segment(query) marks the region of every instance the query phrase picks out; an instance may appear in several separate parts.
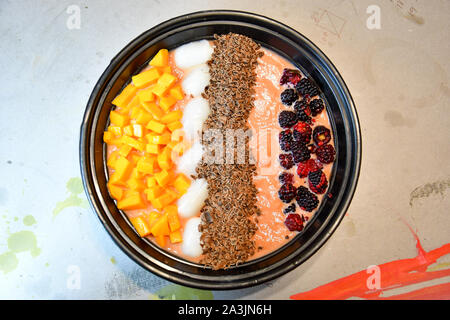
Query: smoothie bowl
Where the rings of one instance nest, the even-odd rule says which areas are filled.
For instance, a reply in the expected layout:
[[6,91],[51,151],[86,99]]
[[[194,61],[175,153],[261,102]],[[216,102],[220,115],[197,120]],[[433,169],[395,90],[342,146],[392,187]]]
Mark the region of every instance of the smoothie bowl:
[[337,227],[348,207],[355,189],[360,167],[360,133],[355,107],[345,84],[329,60],[304,36],[276,21],[249,13],[230,11],[205,11],[174,18],[144,33],[127,45],[113,60],[96,85],[88,103],[81,130],[80,157],[83,182],[91,204],[110,235],[125,252],[147,270],[179,284],[208,289],[233,289],[251,286],[276,278],[301,264],[319,249]]

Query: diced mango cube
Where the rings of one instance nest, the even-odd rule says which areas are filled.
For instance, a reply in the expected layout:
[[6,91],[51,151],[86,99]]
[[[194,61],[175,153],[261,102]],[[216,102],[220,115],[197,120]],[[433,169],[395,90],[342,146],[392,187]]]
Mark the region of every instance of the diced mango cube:
[[166,86],[159,83],[158,83],[153,87],[152,88],[152,92],[160,98],[164,96],[169,88]]
[[136,137],[143,137],[144,133],[144,129],[142,125],[140,124],[134,124],[132,125],[133,129],[133,135]]
[[147,89],[141,90],[137,92],[137,96],[139,99],[140,103],[147,102],[151,102],[155,100],[155,97],[150,87],[149,89]]
[[157,81],[160,76],[160,74],[159,70],[155,68],[150,69],[142,72],[132,77],[133,84],[138,88],[142,88],[147,86]]
[[160,152],[160,145],[155,144],[151,143],[148,143],[146,146],[146,152],[152,154],[159,154]]
[[120,187],[110,183],[108,183],[107,186],[110,194],[112,198],[113,198],[118,201],[122,199],[124,192],[124,190]]
[[131,136],[133,135],[133,129],[132,125],[127,125],[129,126],[125,126],[123,129],[123,133],[126,135]]
[[184,96],[182,89],[180,85],[178,85],[170,89],[169,93],[170,95],[171,96],[177,100],[181,100],[185,97]]
[[182,235],[179,229],[175,231],[171,232],[170,231],[169,238],[172,244],[178,243],[182,242]]
[[129,117],[125,115],[121,114],[114,110],[110,112],[110,117],[111,123],[112,123],[120,127],[124,127],[129,121]]
[[170,204],[175,200],[177,199],[177,195],[173,191],[165,190],[167,191],[157,198],[151,201],[152,205],[154,205],[156,209],[161,209]]
[[115,97],[115,98],[112,102],[112,104],[120,108],[124,108],[132,99],[135,96],[137,89],[133,84],[128,84],[122,91],[119,95]]
[[[167,170],[171,169],[171,168],[173,164],[170,157],[170,152],[171,152],[170,148],[168,148],[166,147],[163,152],[162,152],[157,156],[157,160],[158,164],[161,169]],[[167,149],[168,149],[168,151],[164,151]]]
[[156,83],[164,87],[168,88],[172,86],[177,80],[176,76],[175,76],[170,73],[165,72],[165,73],[162,74]]
[[137,163],[136,169],[140,172],[142,172],[146,174],[153,174],[155,168],[154,163],[155,165],[155,159],[154,157],[148,158],[141,158]]
[[187,176],[182,173],[179,173],[175,179],[173,183],[173,185],[177,191],[181,194],[185,194],[188,189],[191,183],[191,181]]
[[161,118],[161,122],[165,124],[167,124],[178,121],[179,120],[183,117],[183,112],[180,110],[175,110],[168,113]]
[[143,151],[145,150],[145,143],[137,140],[136,139],[126,135],[122,137],[122,139],[123,143],[128,145],[136,149],[136,150]]
[[127,187],[132,190],[139,191],[143,190],[145,187],[145,185],[141,178],[139,179],[135,177],[131,177],[127,182]]
[[150,66],[159,67],[163,67],[168,65],[169,58],[169,54],[167,49],[160,49],[157,54],[153,57],[149,64]]
[[112,133],[113,135],[117,136],[121,136],[122,134],[122,127],[116,126],[109,126],[108,129],[108,131]]
[[164,115],[165,114],[163,110],[154,103],[152,102],[146,102],[142,104],[142,107],[152,115],[156,120],[160,120]]
[[159,219],[153,226],[151,229],[151,233],[155,236],[164,235],[169,235],[170,231],[168,222],[168,218],[167,215],[164,215],[159,218]]
[[149,135],[145,136],[149,139],[149,143],[157,144],[160,145],[164,145],[168,144],[171,140],[171,134],[169,133],[164,133],[161,135]]
[[143,209],[147,206],[146,205],[141,196],[139,192],[135,191],[129,191],[124,197],[124,198],[117,202],[117,207],[122,210],[126,210]]
[[167,171],[163,169],[159,172],[154,174],[154,176],[157,182],[161,187],[165,187],[170,181],[171,179],[171,174]]
[[137,124],[146,125],[149,121],[153,119],[153,116],[149,113],[143,110],[141,110],[141,112],[137,115],[135,119]]
[[161,247],[165,247],[166,243],[166,236],[164,235],[160,235],[155,237],[156,243]]
[[124,157],[118,157],[118,158],[115,164],[115,170],[110,179],[113,184],[116,180],[118,182],[122,181],[124,182],[131,172],[132,170],[132,165],[130,161],[128,161],[128,159]]
[[119,148],[118,152],[121,156],[126,157],[127,157],[130,152],[132,149],[132,147],[128,145],[123,145]]
[[133,225],[140,236],[143,237],[147,236],[151,234],[150,229],[148,223],[144,217],[143,216],[140,216],[136,217],[130,218],[130,220]]
[[111,132],[107,131],[106,130],[103,134],[103,141],[106,143],[110,143],[113,139],[113,134]]
[[177,230],[180,229],[181,225],[178,214],[178,210],[176,205],[168,205],[164,210],[166,213],[168,217],[168,222],[171,233],[172,232]]
[[157,185],[150,187],[145,190],[145,194],[147,195],[147,199],[150,201],[151,201],[157,198],[161,195],[163,194],[163,188]]
[[163,124],[155,120],[150,120],[152,121],[149,121],[146,127],[148,129],[157,133],[161,134],[164,130],[166,126]]
[[167,112],[176,102],[176,99],[170,96],[166,96],[161,98],[160,97],[159,103],[160,107],[165,111]]
[[179,121],[174,121],[176,122],[172,122],[168,124],[167,125],[168,129],[172,132],[173,132],[178,129],[181,129],[183,126],[181,122]]
[[179,129],[175,129],[171,134],[171,141],[175,141],[179,142],[183,140],[184,134],[185,134],[183,130]]
[[147,187],[149,188],[153,187],[157,185],[156,179],[153,177],[147,177]]

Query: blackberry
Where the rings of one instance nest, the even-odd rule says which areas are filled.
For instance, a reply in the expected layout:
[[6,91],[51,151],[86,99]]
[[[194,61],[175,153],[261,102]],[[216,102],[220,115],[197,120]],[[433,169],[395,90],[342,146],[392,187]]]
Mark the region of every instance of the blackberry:
[[306,161],[299,163],[297,167],[297,173],[300,178],[305,178],[308,176],[309,172],[315,171],[322,168],[323,167],[320,162],[319,162],[314,159],[310,159]]
[[281,93],[280,98],[282,103],[289,106],[293,103],[298,99],[298,93],[293,89],[286,89]]
[[317,208],[319,201],[317,196],[309,191],[308,188],[304,187],[305,186],[301,186],[297,188],[296,200],[300,208],[303,210],[310,212]]
[[279,181],[283,184],[288,183],[292,184],[293,183],[294,175],[290,173],[286,172],[284,172],[279,175]]
[[291,149],[291,145],[293,141],[293,137],[292,133],[288,128],[287,130],[281,131],[279,134],[279,140],[280,148],[284,151],[290,151]]
[[329,129],[324,126],[318,126],[314,128],[313,133],[313,139],[315,143],[317,146],[321,146],[327,144],[331,139],[331,133]]
[[283,73],[280,79],[280,85],[290,84],[293,85],[297,84],[300,80],[301,80],[302,76],[299,70],[285,68],[283,71]]
[[335,150],[333,146],[329,144],[324,144],[326,145],[319,146],[316,151],[316,154],[319,161],[325,164],[331,163],[334,161],[335,157]]
[[281,200],[286,203],[288,203],[292,201],[295,198],[296,194],[296,188],[293,184],[287,183],[281,186],[278,192],[278,195]]
[[296,206],[295,203],[292,203],[292,204],[285,208],[283,211],[284,214],[287,214],[292,212],[293,214],[296,210]]
[[291,231],[302,231],[303,229],[303,220],[299,214],[291,213],[286,217],[285,222],[285,224],[287,228]]
[[321,113],[324,109],[324,103],[322,99],[315,99],[310,102],[309,107],[311,111],[311,115],[314,117]]
[[309,143],[311,139],[312,129],[307,123],[300,121],[293,128],[293,138],[297,141],[304,142],[302,143],[307,144]]
[[297,121],[297,116],[295,112],[289,111],[283,110],[285,111],[281,111],[278,117],[279,123],[282,128],[289,128],[296,124],[298,120]]
[[308,175],[308,179],[310,190],[317,194],[323,194],[326,190],[328,186],[328,182],[326,177],[322,170],[318,170],[311,172]]
[[306,145],[302,142],[298,141],[294,141],[294,142],[291,146],[291,150],[293,158],[294,163],[298,163],[303,162],[309,159],[310,159],[310,152]]
[[317,87],[308,79],[306,78],[302,78],[295,86],[295,90],[296,88],[297,92],[304,96],[308,95],[310,97],[315,97],[313,96],[319,95],[319,91]]
[[288,170],[294,166],[293,158],[292,154],[280,154],[279,157],[280,164],[284,169]]
[[296,101],[294,104],[294,109],[297,115],[298,120],[311,124],[311,113],[310,108],[309,108],[307,99],[304,98],[304,99]]

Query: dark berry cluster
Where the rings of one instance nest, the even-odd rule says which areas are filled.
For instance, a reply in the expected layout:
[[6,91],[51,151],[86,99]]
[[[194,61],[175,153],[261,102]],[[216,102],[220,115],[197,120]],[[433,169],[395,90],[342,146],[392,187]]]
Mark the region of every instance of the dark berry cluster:
[[308,188],[304,187],[305,186],[301,186],[297,188],[296,200],[300,208],[303,210],[310,212],[317,208],[319,201],[317,196],[309,191]]

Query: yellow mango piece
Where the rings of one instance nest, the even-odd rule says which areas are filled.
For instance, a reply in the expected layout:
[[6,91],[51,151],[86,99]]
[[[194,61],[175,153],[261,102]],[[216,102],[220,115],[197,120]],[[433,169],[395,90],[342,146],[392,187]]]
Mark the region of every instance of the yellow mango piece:
[[115,164],[119,156],[119,151],[117,150],[115,150],[108,155],[107,160],[107,166],[113,169],[115,169]]
[[160,75],[160,74],[159,70],[155,68],[150,69],[142,72],[132,77],[133,84],[138,88],[142,88],[154,83],[159,79]]
[[153,174],[155,168],[154,163],[155,165],[155,158],[151,157],[153,158],[141,158],[137,163],[136,169],[140,172],[142,172],[146,174]]
[[168,65],[169,59],[169,54],[167,49],[160,49],[157,54],[153,57],[149,64],[150,66],[159,67],[163,67]]
[[176,99],[170,96],[167,96],[160,98],[159,103],[160,107],[165,111],[167,112],[173,105],[177,102]]
[[141,178],[139,179],[135,177],[133,177],[129,179],[126,184],[129,189],[137,191],[141,191],[141,190],[145,189],[145,185]]
[[122,134],[122,127],[116,126],[109,126],[108,129],[108,131],[112,133],[113,135],[117,136],[121,136]]
[[112,102],[112,104],[120,108],[124,108],[132,99],[135,95],[137,91],[137,88],[132,84],[128,84],[122,91],[118,96],[116,96]]
[[157,67],[160,71],[162,73],[166,73],[164,72],[171,73],[172,73],[172,69],[168,64],[167,66],[161,67]]
[[170,193],[168,189],[167,191],[157,198],[151,201],[152,205],[154,205],[156,209],[161,209],[170,204],[175,200],[177,199],[177,196],[173,191],[171,192]]
[[160,235],[155,237],[156,243],[161,247],[165,247],[166,245],[166,236],[164,235]]
[[165,235],[169,235],[170,231],[168,222],[168,218],[167,215],[164,215],[159,218],[159,219],[153,226],[151,229],[151,233],[155,236]]
[[150,139],[149,142],[150,143],[161,145],[165,145],[169,143],[171,140],[171,134],[169,133],[164,133],[161,135],[148,135],[146,136]]
[[182,119],[183,113],[181,110],[176,110],[169,112],[161,118],[161,122],[165,124],[169,124],[173,122],[180,121],[178,120]]
[[110,131],[105,131],[103,134],[103,141],[106,143],[110,143],[113,139],[113,133],[109,132]]
[[154,176],[159,186],[164,187],[168,184],[171,179],[171,174],[167,171],[163,169],[159,172],[154,174]]
[[160,98],[164,96],[169,88],[166,86],[159,83],[156,83],[154,87],[152,87],[152,92]]
[[147,199],[150,201],[152,201],[162,195],[164,190],[160,186],[156,185],[155,186],[147,188],[145,191],[146,196],[147,194]]
[[182,242],[182,235],[180,231],[181,230],[175,230],[177,231],[170,232],[169,237],[171,243],[173,244]]
[[159,78],[157,82],[157,85],[160,85],[167,88],[171,87],[177,80],[176,76],[175,76],[170,73],[164,72]]
[[122,210],[126,210],[143,209],[147,206],[146,205],[141,196],[139,192],[135,191],[129,191],[124,197],[124,198],[117,202],[117,207]]
[[145,143],[137,140],[136,139],[126,135],[122,137],[122,139],[123,143],[128,145],[139,151],[144,151],[145,149]]
[[123,129],[123,133],[126,135],[131,136],[133,135],[133,129],[132,125],[127,125],[129,126],[125,126]]
[[155,100],[155,96],[151,90],[151,88],[147,89],[141,90],[137,92],[137,96],[139,99],[140,103],[147,102],[152,102]]
[[140,216],[136,217],[130,218],[130,220],[133,225],[140,236],[143,237],[147,236],[151,234],[150,229],[148,223],[144,217],[143,216]]
[[178,214],[178,210],[176,205],[169,205],[163,210],[167,213],[169,227],[171,232],[173,232],[179,229],[180,229],[181,225]]
[[137,115],[135,119],[137,124],[146,125],[149,121],[153,119],[153,116],[149,113],[143,110],[141,110],[141,112]]
[[179,173],[175,179],[173,183],[173,185],[177,191],[181,194],[185,194],[188,189],[191,183],[191,181],[187,176],[182,173]]
[[179,142],[183,140],[184,134],[185,134],[183,130],[179,129],[175,129],[171,134],[171,141],[174,141]]
[[146,216],[150,229],[154,226],[155,223],[159,220],[162,215],[162,214],[156,211],[152,211],[147,215]]
[[114,183],[114,181],[119,181],[117,182],[123,181],[123,182],[127,179],[133,168],[131,163],[127,158],[119,156],[115,164],[115,170],[111,177],[111,182]]
[[128,145],[122,145],[118,150],[118,152],[121,156],[126,157],[127,157],[130,152],[132,149],[132,147]]
[[182,100],[184,97],[183,90],[182,92],[182,87],[179,85],[176,86],[170,89],[169,94],[171,96],[177,100]]
[[176,122],[172,122],[168,124],[167,123],[167,128],[172,132],[173,132],[178,129],[181,129],[183,126],[181,122],[179,121],[174,121]]
[[179,156],[183,155],[184,152],[188,149],[188,145],[186,143],[180,142],[172,148],[172,156],[175,155]]
[[148,188],[149,188],[153,187],[157,185],[156,179],[153,177],[147,177],[147,179],[146,183]]
[[146,152],[152,154],[156,154],[156,155],[160,153],[160,145],[155,144],[151,143],[148,143],[146,146]]
[[[160,168],[165,170],[169,170],[172,168],[173,164],[170,157],[170,154],[167,153],[169,152],[161,152],[157,157],[157,161]],[[169,151],[170,152],[170,148]]]
[[161,134],[164,130],[166,126],[163,124],[155,120],[150,120],[146,126],[146,128],[157,133]]
[[143,137],[144,133],[144,129],[142,125],[140,124],[134,124],[132,125],[133,129],[133,135],[136,137]]
[[110,112],[110,122],[120,127],[124,127],[129,121],[129,117],[125,115],[121,114],[114,110]]
[[135,95],[128,104],[124,107],[122,107],[118,109],[116,109],[119,113],[123,114],[128,115],[128,114],[131,109],[140,105],[140,101],[137,95]]
[[112,198],[113,198],[118,201],[122,199],[124,192],[124,190],[120,187],[110,183],[108,183],[107,186],[110,194]]
[[142,107],[152,115],[156,120],[160,120],[164,115],[165,114],[163,110],[160,108],[154,103],[150,102],[150,103],[147,102],[142,104]]

